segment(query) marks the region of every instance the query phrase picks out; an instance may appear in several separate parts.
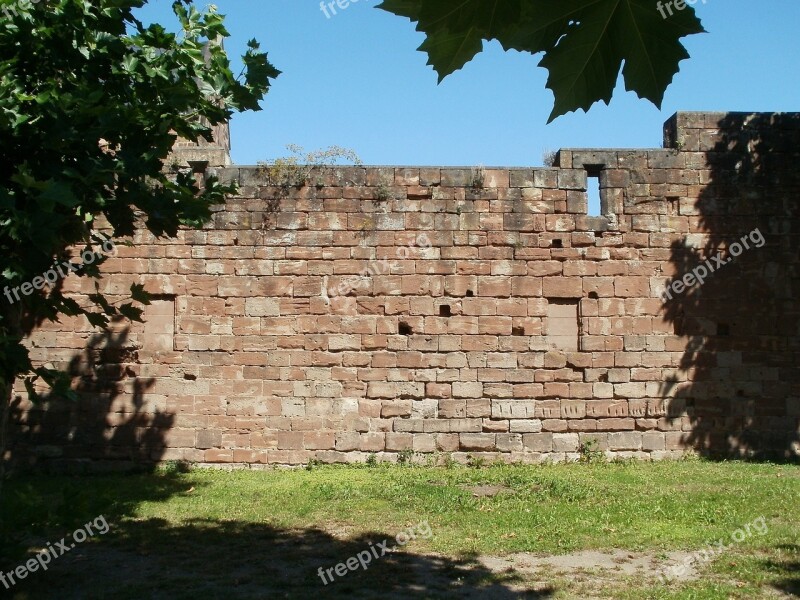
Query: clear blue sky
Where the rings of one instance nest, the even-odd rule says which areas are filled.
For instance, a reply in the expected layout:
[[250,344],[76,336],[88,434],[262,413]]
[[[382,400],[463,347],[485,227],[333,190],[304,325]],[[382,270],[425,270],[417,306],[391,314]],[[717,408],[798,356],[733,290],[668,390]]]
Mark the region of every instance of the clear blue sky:
[[[800,4],[797,0],[771,0],[763,4],[744,0],[698,0],[695,8],[709,33],[684,38],[692,58],[681,63],[681,69],[667,93],[661,110],[625,91],[621,81],[610,107],[598,103],[587,113],[574,113],[546,124],[552,105],[552,93],[545,88],[546,70],[537,67],[539,56],[503,52],[494,42],[475,60],[438,86],[435,72],[426,65],[427,56],[415,50],[424,39],[411,22],[374,8],[379,0],[360,0],[327,19],[316,0],[215,0],[232,36],[225,45],[231,55],[242,55],[247,39],[257,38],[275,66],[283,71],[264,102],[262,112],[237,115],[232,122],[232,155],[236,164],[250,164],[287,155],[286,144],[295,143],[311,150],[337,145],[353,148],[365,164],[526,166],[542,164],[543,150],[565,147],[661,147],[661,124],[677,110],[800,111],[800,85],[798,75]],[[168,0],[157,0],[138,13],[141,18],[174,27]]]

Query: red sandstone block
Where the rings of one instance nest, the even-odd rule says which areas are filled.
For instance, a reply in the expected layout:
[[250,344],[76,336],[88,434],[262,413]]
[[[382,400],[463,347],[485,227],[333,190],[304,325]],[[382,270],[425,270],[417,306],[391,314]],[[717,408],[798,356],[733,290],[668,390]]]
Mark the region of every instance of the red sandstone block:
[[526,383],[524,384],[514,384],[512,388],[512,396],[515,398],[528,399],[539,398],[543,396],[544,392],[544,386],[540,383]]
[[385,450],[385,438],[386,434],[381,432],[370,432],[368,433],[362,433],[360,437],[359,450],[370,452],[377,452]]
[[428,453],[436,452],[436,436],[433,434],[418,433],[414,435],[412,442],[412,448],[415,452]]
[[370,398],[395,398],[398,394],[397,384],[392,382],[373,381],[368,383],[367,396]]
[[439,433],[435,435],[437,451],[446,452],[454,452],[458,450],[459,444],[459,438],[458,434],[443,433]]
[[[438,341],[439,343],[438,348],[439,352],[445,353],[454,352],[460,352],[462,349],[461,340],[461,336],[457,335],[438,335]],[[426,334],[431,332],[426,329]]]
[[253,449],[277,449],[278,443],[277,433],[265,431],[256,431],[251,434],[250,440],[250,444]]
[[552,432],[565,432],[568,428],[568,424],[566,420],[556,419],[546,419],[542,421],[542,427],[543,431]]
[[490,277],[482,276],[478,278],[478,296],[507,297],[511,295],[511,279],[508,277]]
[[[554,232],[573,232],[576,228],[576,220],[574,215],[556,214],[551,215],[546,215],[546,230]],[[556,212],[562,212],[567,210],[566,202],[560,202],[556,204]]]
[[461,433],[459,435],[460,449],[464,451],[490,451],[496,449],[496,434],[488,433]]
[[613,451],[626,450],[638,450],[642,448],[642,434],[638,432],[624,432],[620,433],[611,433],[609,436],[609,449]]
[[441,399],[439,402],[439,417],[445,419],[466,418],[466,411],[467,401],[463,399]]
[[318,450],[335,449],[335,433],[332,431],[307,431],[302,434],[303,438],[303,444],[305,449],[314,450]]
[[582,282],[581,278],[575,277],[545,277],[543,280],[543,295],[549,298],[579,298],[583,296]]
[[204,451],[204,462],[213,463],[226,463],[233,462],[233,450],[209,449]]
[[561,382],[546,382],[544,385],[543,397],[548,398],[565,398],[569,396],[569,384]]
[[666,449],[666,434],[659,432],[646,432],[641,434],[642,451],[661,451]]
[[489,316],[497,314],[497,304],[495,300],[490,298],[464,298],[462,301],[462,311],[465,316]]
[[598,421],[593,419],[587,419],[583,418],[581,419],[576,419],[568,421],[568,427],[569,431],[582,432],[596,431],[598,428]]
[[263,450],[237,449],[233,449],[233,462],[253,464],[267,464],[267,452]]
[[523,435],[523,444],[526,449],[535,452],[553,452],[553,433],[531,433]]
[[512,331],[512,317],[499,316],[493,317],[483,316],[485,317],[479,317],[479,330],[480,334],[497,335],[511,335]]
[[560,404],[560,400],[547,400],[543,401],[536,401],[534,414],[536,418],[543,419],[559,418],[561,413]]
[[598,429],[606,431],[633,430],[635,429],[635,420],[631,418],[606,418],[598,420]]
[[384,402],[381,411],[381,418],[402,417],[410,417],[412,413],[412,400],[400,400],[398,401]]
[[462,347],[465,352],[477,352],[498,351],[498,340],[497,336],[487,335],[473,335],[471,336],[464,336],[462,339]]
[[454,398],[480,398],[483,393],[483,384],[479,382],[454,382],[452,385],[452,393]]
[[650,285],[649,278],[645,277],[617,277],[615,280],[615,292],[617,296],[624,297],[632,297],[645,298],[650,296]]
[[546,228],[546,220],[544,214],[523,213],[508,213],[503,215],[503,228],[508,232],[513,232],[517,231],[526,232],[543,232]]
[[539,277],[512,277],[512,295],[516,297],[538,297],[542,295],[542,279]]
[[451,397],[451,384],[447,383],[439,383],[429,382],[425,384],[426,386],[426,396],[429,398],[447,398]]
[[[482,431],[482,422],[480,418],[469,418],[465,419],[453,419],[444,421],[448,427],[447,431],[455,433],[474,433]],[[428,431],[427,426],[427,420],[425,426],[425,430]]]
[[413,449],[413,435],[410,433],[405,433],[387,432],[385,435],[386,451],[400,451]]
[[644,382],[630,382],[627,383],[614,384],[614,393],[619,397],[636,398],[640,398],[646,395],[646,390]]
[[358,432],[352,431],[348,431],[344,432],[337,432],[335,438],[335,450],[345,452],[358,450],[361,442],[361,437]]
[[466,416],[468,419],[481,418],[488,418],[491,414],[491,401],[487,398],[480,398],[476,399],[466,399]]
[[[586,402],[573,400],[562,400],[561,405],[561,417],[564,419],[584,419],[586,416]],[[545,387],[546,390],[548,385],[556,385],[554,384],[546,384]]]
[[279,431],[276,435],[278,444],[278,449],[283,450],[298,450],[304,448],[303,442],[304,438],[304,432]]

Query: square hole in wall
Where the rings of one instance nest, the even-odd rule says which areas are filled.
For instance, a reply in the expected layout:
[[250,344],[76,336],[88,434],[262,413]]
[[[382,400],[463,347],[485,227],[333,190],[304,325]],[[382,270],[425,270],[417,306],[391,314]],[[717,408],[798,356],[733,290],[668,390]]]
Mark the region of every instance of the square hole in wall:
[[548,300],[546,327],[546,340],[549,348],[565,351],[578,351],[579,347],[580,328],[579,311],[579,299],[569,299],[559,298]]

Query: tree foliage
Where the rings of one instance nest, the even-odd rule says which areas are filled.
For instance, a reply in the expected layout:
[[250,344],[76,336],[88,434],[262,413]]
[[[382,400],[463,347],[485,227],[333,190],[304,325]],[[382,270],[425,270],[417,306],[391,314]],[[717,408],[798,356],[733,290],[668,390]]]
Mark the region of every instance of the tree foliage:
[[[210,178],[200,190],[191,173],[168,174],[163,165],[178,135],[189,140],[212,139],[211,127],[228,120],[234,112],[256,110],[277,72],[254,39],[249,42],[241,75],[235,77],[223,45],[215,42],[228,36],[222,17],[212,8],[199,12],[189,0],[172,4],[180,31],[176,34],[157,24],[146,26],[134,16],[147,0],[49,0],[37,2],[1,0],[4,17],[0,18],[0,291],[21,286],[49,269],[56,260],[69,260],[69,248],[94,251],[102,241],[94,232],[93,223],[101,216],[110,223],[112,239],[130,235],[141,225],[157,236],[174,235],[180,225],[197,225],[210,217],[210,207],[235,190]],[[24,322],[58,319],[59,315],[84,315],[97,327],[116,317],[138,318],[141,311],[132,303],[148,301],[141,286],[131,288],[132,301],[119,306],[97,291],[84,306],[62,294],[58,284],[14,301],[0,294],[0,388],[7,392],[16,377],[35,372],[27,381],[30,390],[37,376],[69,392],[55,370],[33,367],[22,341]],[[96,263],[68,276],[100,277]]]
[[383,0],[379,7],[389,12],[409,18],[426,37],[419,50],[428,53],[429,63],[438,73],[440,82],[448,75],[461,68],[483,50],[484,41],[497,40],[504,49],[544,55],[539,64],[550,72],[546,86],[554,92],[555,104],[549,120],[578,109],[588,110],[597,100],[609,103],[621,70],[626,88],[660,107],[666,89],[679,69],[679,62],[689,56],[680,38],[705,31],[691,6],[667,11],[663,3],[652,0]]

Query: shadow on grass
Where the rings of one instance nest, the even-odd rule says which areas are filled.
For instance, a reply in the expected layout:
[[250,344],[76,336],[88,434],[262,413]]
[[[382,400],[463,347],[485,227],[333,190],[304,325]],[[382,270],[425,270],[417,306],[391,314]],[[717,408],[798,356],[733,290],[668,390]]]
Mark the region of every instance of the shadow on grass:
[[[186,492],[189,486],[184,478],[176,475],[134,475],[62,477],[34,476],[18,476],[9,480],[0,499],[0,568],[9,568],[20,563],[25,556],[32,540],[60,532],[57,537],[72,531],[100,515],[106,516],[108,520],[117,522],[135,513],[136,508],[143,502],[164,502],[176,495]],[[0,585],[0,598],[3,591]]]
[[35,554],[36,550],[60,539],[100,515],[104,515],[111,528],[106,535],[93,537],[52,562],[46,572],[38,570],[7,591],[0,586],[0,596],[29,600],[41,598],[263,598],[486,598],[491,599],[552,598],[553,588],[530,590],[515,573],[494,573],[472,557],[457,558],[413,553],[413,541],[409,551],[399,550],[371,559],[366,570],[358,568],[323,585],[318,569],[331,569],[373,546],[380,556],[379,543],[394,547],[396,531],[373,531],[344,540],[318,528],[291,529],[270,523],[192,519],[177,523],[158,518],[136,519],[136,507],[142,502],[159,502],[176,496],[202,493],[193,477],[148,475],[66,479],[37,477],[12,481],[3,512],[7,529],[13,530],[24,551],[0,557],[0,569],[7,573]]
[[784,544],[776,547],[783,559],[779,560],[771,559],[762,563],[762,568],[766,571],[775,574],[781,579],[773,586],[791,596],[800,597],[800,545],[792,544]]

